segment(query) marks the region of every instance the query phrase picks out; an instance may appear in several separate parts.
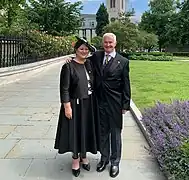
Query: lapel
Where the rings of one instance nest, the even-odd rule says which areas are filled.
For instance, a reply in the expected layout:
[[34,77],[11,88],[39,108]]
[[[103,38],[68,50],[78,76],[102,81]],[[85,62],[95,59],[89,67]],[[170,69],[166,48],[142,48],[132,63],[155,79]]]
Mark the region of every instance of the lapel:
[[119,61],[119,56],[116,52],[116,54],[115,58],[111,58],[111,60],[110,61],[104,69],[104,76],[106,76],[108,72],[113,72],[114,70],[115,69],[116,69],[120,62]]
[[85,63],[85,67],[90,77],[91,78],[93,74],[92,75],[93,71],[92,73],[92,68],[89,60],[87,59]]

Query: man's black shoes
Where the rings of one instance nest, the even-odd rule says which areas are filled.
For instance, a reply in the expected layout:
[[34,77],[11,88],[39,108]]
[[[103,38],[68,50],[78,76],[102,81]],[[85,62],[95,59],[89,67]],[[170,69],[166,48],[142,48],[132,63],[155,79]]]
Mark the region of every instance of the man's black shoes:
[[119,166],[115,166],[111,165],[110,170],[110,177],[115,178],[119,173]]
[[[115,166],[117,165],[111,165],[109,173],[110,177],[115,178],[119,173],[119,165]],[[97,172],[101,172],[104,171],[108,163],[109,162],[101,161],[97,164]]]
[[97,172],[101,172],[105,170],[106,167],[109,162],[101,161],[97,164],[97,169],[96,170]]

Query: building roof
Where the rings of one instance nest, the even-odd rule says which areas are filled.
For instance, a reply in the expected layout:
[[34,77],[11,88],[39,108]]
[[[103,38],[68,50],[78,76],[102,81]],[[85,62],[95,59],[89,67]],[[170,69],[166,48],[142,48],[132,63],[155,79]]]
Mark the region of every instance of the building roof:
[[96,18],[96,14],[81,14],[81,15],[84,19],[85,17],[92,18]]

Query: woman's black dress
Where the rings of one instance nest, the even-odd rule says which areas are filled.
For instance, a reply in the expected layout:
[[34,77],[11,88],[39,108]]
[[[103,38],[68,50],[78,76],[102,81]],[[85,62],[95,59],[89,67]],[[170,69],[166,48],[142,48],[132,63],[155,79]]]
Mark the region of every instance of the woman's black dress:
[[[72,109],[72,119],[68,119],[65,115],[64,106],[62,102],[60,111],[56,137],[55,142],[55,149],[58,149],[58,153],[61,154],[66,152],[81,153],[85,154],[86,152],[90,152],[96,154],[99,149],[99,124],[95,115],[96,108],[95,98],[93,93],[88,95],[88,82],[86,72],[86,68],[89,73],[92,73],[92,69],[88,60],[85,64],[79,64],[73,60],[69,64],[70,81],[77,81],[77,89],[82,92],[82,98],[70,98],[71,105]],[[74,88],[70,85],[70,91]],[[83,93],[87,90],[87,95]],[[70,84],[75,84],[71,82],[70,82]],[[64,82],[59,82],[62,83]]]

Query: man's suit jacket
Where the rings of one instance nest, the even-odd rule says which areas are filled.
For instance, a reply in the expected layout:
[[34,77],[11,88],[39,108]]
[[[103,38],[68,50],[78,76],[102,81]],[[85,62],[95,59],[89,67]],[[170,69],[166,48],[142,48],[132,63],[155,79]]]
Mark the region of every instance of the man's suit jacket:
[[110,123],[114,127],[122,128],[122,110],[129,110],[130,108],[130,102],[131,94],[130,89],[129,68],[129,60],[117,53],[116,54],[115,58],[112,58],[109,63],[106,67],[103,67],[104,51],[96,51],[90,58],[91,61],[93,66],[94,72],[94,80],[95,94],[96,92],[98,102],[104,101],[107,102],[108,106],[108,115],[110,118]]

